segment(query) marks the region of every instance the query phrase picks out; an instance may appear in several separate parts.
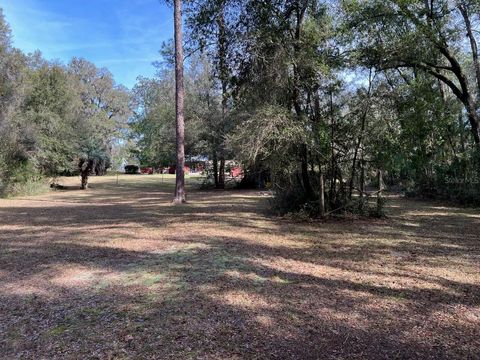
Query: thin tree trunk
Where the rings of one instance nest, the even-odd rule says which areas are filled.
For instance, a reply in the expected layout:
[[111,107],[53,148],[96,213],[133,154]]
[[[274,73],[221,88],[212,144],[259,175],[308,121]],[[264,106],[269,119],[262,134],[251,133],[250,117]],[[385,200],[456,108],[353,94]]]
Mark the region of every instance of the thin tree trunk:
[[368,97],[366,105],[362,115],[361,126],[361,131],[355,148],[353,162],[352,166],[352,170],[349,188],[349,198],[351,201],[352,197],[353,191],[356,173],[356,167],[359,149],[362,144],[366,124],[366,120],[368,112],[370,105],[370,98],[372,87],[372,69],[370,69],[369,78],[369,83],[368,94],[367,92]]
[[[293,44],[295,62],[293,68],[293,86],[292,97],[294,109],[299,120],[301,119],[303,114],[302,109],[300,95],[300,76],[296,62],[301,61],[300,57],[301,43],[301,29],[305,17],[306,5],[301,7],[300,4],[297,4],[296,13],[296,20],[294,32],[294,46]],[[314,192],[310,181],[308,169],[308,149],[307,144],[302,144],[300,158],[301,156],[301,176],[302,182],[307,198],[312,199],[314,196]]]
[[218,184],[217,188],[220,189],[225,189],[225,156],[224,151],[221,151],[220,160],[220,164],[218,170]]
[[383,192],[384,188],[383,179],[383,174],[382,170],[378,170],[378,180],[379,188],[377,198],[377,213],[380,215],[383,210]]
[[480,135],[479,122],[479,118],[474,109],[468,109],[468,118],[472,128],[472,131],[475,143],[478,146],[480,146]]
[[469,39],[472,52],[472,56],[473,64],[475,69],[477,84],[477,103],[480,102],[480,66],[478,52],[478,48],[476,40],[474,35],[470,18],[468,10],[465,4],[459,5],[459,9],[461,13],[465,23],[467,34],[468,39]]
[[[358,154],[358,150],[361,144],[361,138],[359,138],[357,144],[355,148],[353,162],[352,166],[352,170],[350,182],[349,187],[349,199],[351,200],[352,198],[354,185],[355,181],[356,171],[356,166]],[[363,124],[364,122],[362,120],[362,134],[363,132]]]
[[218,161],[217,152],[215,151],[213,155],[213,161],[212,159],[213,165],[213,170],[214,182],[215,188],[219,189],[219,178],[218,165]]
[[319,213],[321,218],[325,218],[325,196],[324,181],[324,177],[322,167],[320,163],[319,166]]
[[304,186],[305,192],[308,199],[312,199],[314,196],[314,192],[310,181],[308,167],[308,151],[307,146],[306,144],[302,144],[302,153],[301,170],[302,182]]
[[184,81],[183,50],[182,19],[182,0],[174,0],[174,25],[175,29],[174,33],[175,37],[175,65],[176,87],[176,182],[174,204],[181,204],[186,201],[184,167],[185,162],[184,143]]
[[335,121],[333,111],[333,90],[330,93],[330,106],[331,126],[330,131],[331,129],[331,137],[330,141],[331,153],[331,168],[330,191],[330,195],[329,197],[331,205],[335,205],[336,199],[337,198],[336,183],[337,178],[336,169],[337,169],[336,162],[334,146],[335,140]]
[[378,175],[377,173],[378,178],[379,194],[381,196],[384,189],[385,189],[383,181],[383,172],[382,170],[378,170]]
[[346,193],[343,179],[342,170],[338,163],[336,163],[336,174],[338,178],[339,182],[339,188],[337,194],[337,200],[340,196],[342,203],[346,203],[346,199],[347,193]]
[[220,145],[220,164],[217,188],[221,189],[225,189],[225,146],[223,138],[225,130],[227,113],[228,92],[227,94],[228,81],[227,54],[227,43],[224,13],[224,5],[223,1],[220,5],[219,14],[217,22],[219,32],[218,39],[219,74],[222,90],[222,119],[220,129],[221,142]]
[[464,154],[466,150],[465,141],[465,127],[463,119],[463,113],[461,110],[458,117],[459,130],[460,132],[460,142],[462,154]]
[[365,163],[363,153],[363,149],[362,151],[360,163],[361,165],[360,184],[360,198],[363,200],[365,192]]

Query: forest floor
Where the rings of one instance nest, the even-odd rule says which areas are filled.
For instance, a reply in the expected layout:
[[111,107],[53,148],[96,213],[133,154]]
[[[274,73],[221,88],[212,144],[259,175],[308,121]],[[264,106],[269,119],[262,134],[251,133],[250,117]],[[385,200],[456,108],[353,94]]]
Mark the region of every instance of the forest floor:
[[268,197],[256,191],[189,191],[188,204],[180,207],[171,206],[173,187],[172,177],[150,176],[121,176],[118,186],[114,177],[92,178],[92,188],[84,192],[72,189],[28,198],[0,200],[0,358],[51,359],[57,358],[100,359],[391,359],[399,358],[438,359],[446,358],[480,359],[480,211],[391,197],[387,210],[388,218],[381,220],[330,220],[325,222],[297,223],[268,216]]

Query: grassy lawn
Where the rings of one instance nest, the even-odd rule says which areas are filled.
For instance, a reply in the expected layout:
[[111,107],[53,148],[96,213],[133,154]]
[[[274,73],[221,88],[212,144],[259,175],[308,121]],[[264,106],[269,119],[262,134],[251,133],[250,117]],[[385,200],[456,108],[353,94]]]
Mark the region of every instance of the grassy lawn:
[[[294,223],[268,216],[268,196],[254,191],[189,191],[189,203],[182,207],[172,206],[173,178],[169,176],[122,176],[117,186],[116,177],[92,178],[92,189],[83,191],[72,189],[29,198],[0,200],[0,358],[157,359],[261,359],[432,358],[480,358],[480,212],[397,198],[390,199],[386,220],[333,220],[321,223]],[[78,179],[68,179],[69,185],[77,185]],[[192,185],[199,180],[192,178],[186,181]]]

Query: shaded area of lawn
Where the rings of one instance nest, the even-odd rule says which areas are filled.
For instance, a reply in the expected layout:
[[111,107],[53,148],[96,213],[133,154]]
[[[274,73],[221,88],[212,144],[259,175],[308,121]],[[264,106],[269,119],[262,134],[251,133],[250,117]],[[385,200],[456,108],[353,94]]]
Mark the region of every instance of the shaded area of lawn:
[[392,198],[388,220],[333,221],[308,224],[291,223],[267,215],[268,198],[256,192],[190,192],[190,203],[183,207],[170,206],[172,184],[159,182],[158,177],[140,177],[132,180],[125,177],[117,187],[113,179],[102,179],[88,192],[66,191],[23,200],[0,201],[0,357],[145,358],[276,358],[280,359],[343,358],[476,358],[480,350],[480,216],[478,212]]

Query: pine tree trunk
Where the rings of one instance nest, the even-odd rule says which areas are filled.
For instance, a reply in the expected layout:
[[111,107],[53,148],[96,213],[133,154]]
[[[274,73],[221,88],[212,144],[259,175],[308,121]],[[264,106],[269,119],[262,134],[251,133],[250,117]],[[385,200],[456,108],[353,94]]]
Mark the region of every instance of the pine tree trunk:
[[337,193],[336,186],[337,175],[336,171],[337,169],[334,144],[335,146],[335,120],[333,110],[334,112],[333,103],[333,92],[330,92],[330,108],[331,126],[330,131],[331,129],[330,135],[331,159],[331,171],[330,188],[329,201],[331,206],[336,206]]
[[225,165],[226,159],[224,138],[226,125],[227,115],[228,85],[229,72],[227,64],[227,37],[225,25],[224,8],[224,4],[222,1],[219,11],[219,15],[217,19],[218,31],[218,46],[219,74],[222,90],[222,117],[220,129],[221,129],[220,133],[221,139],[219,156],[220,154],[220,163],[218,177],[218,183],[216,187],[219,189],[225,189]]
[[184,164],[185,164],[184,143],[184,84],[183,49],[182,22],[182,0],[174,0],[174,25],[175,29],[174,33],[175,41],[175,65],[176,87],[176,182],[174,204],[180,204],[186,202],[185,189]]

